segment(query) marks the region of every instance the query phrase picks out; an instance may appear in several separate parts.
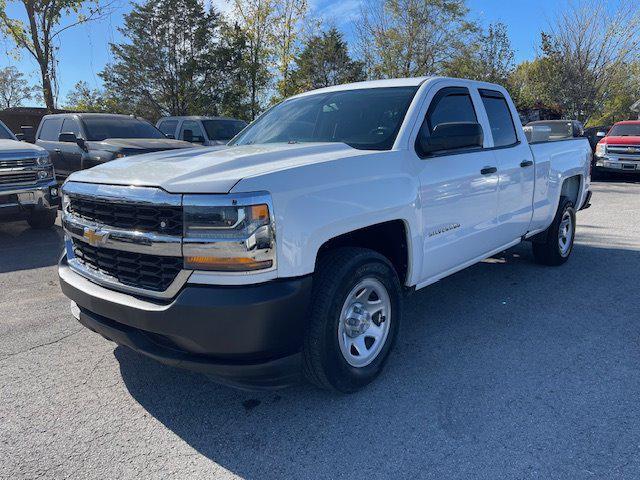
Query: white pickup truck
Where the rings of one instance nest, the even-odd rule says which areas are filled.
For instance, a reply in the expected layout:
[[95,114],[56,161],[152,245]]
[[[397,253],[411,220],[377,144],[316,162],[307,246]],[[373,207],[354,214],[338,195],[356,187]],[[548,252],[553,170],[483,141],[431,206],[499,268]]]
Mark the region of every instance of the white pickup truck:
[[589,206],[591,149],[585,138],[529,145],[508,92],[498,85],[448,78],[416,78],[358,83],[317,90],[293,97],[270,109],[239,134],[223,150],[195,149],[156,153],[113,161],[72,175],[63,186],[63,223],[66,234],[66,254],[58,266],[61,285],[79,322],[107,338],[164,363],[205,372],[224,383],[257,387],[284,386],[304,377],[320,387],[353,393],[379,375],[392,349],[402,317],[403,293],[420,288],[526,240],[532,241],[535,260],[546,265],[561,265],[571,256],[578,210]]

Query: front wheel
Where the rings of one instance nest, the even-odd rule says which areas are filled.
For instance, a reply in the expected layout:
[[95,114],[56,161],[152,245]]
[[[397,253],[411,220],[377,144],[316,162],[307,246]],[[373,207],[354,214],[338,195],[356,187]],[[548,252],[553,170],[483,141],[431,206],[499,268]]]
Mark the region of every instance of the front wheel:
[[305,336],[303,351],[305,377],[314,384],[323,388],[349,393],[359,390],[375,379],[381,372],[394,344],[402,314],[401,288],[398,277],[393,267],[386,258],[373,251],[360,248],[340,248],[323,255],[319,261],[314,284],[309,323]]
[[38,229],[42,229],[49,228],[53,226],[57,218],[57,210],[33,210],[27,219],[27,221],[31,228]]
[[572,201],[565,197],[561,197],[559,207],[553,222],[545,233],[544,241],[533,242],[533,252],[536,262],[544,265],[557,266],[565,263],[568,259],[572,252],[574,244],[576,224],[576,214],[574,205]]

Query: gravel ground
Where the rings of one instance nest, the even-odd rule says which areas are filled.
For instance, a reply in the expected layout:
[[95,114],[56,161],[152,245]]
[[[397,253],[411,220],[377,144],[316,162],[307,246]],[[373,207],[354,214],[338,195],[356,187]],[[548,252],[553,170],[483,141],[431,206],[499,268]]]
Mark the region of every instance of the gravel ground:
[[199,375],[166,367],[107,341],[76,324],[58,287],[55,266],[61,247],[61,231],[35,232],[22,223],[0,224],[0,478],[146,479],[187,478],[325,478],[329,479],[448,478],[552,478],[638,479],[640,472],[640,182],[616,179],[594,185],[594,207],[580,213],[576,247],[570,263],[558,269],[534,265],[528,245],[520,246],[420,291],[407,300],[405,320],[394,355],[381,378],[363,392],[349,396],[332,395],[304,385],[276,392],[251,393],[220,386]]

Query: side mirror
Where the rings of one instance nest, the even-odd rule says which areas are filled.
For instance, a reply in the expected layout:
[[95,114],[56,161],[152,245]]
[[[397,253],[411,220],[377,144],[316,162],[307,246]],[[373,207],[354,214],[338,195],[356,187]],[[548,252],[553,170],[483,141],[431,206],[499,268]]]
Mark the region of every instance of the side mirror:
[[483,147],[483,133],[481,125],[476,122],[451,122],[436,125],[431,135],[421,130],[418,137],[418,147],[421,153],[426,155],[441,151],[446,151],[466,148]]
[[606,136],[606,132],[602,131],[600,131],[596,133],[596,136],[600,138],[602,138]]
[[26,138],[24,134],[22,133],[17,133],[19,134],[15,134],[15,137],[20,141],[26,141]]
[[59,142],[70,143],[77,143],[77,138],[75,134],[73,133],[68,132],[64,132],[59,134],[58,140]]
[[185,129],[183,132],[183,137],[184,141],[189,142],[193,142],[193,131],[189,129]]

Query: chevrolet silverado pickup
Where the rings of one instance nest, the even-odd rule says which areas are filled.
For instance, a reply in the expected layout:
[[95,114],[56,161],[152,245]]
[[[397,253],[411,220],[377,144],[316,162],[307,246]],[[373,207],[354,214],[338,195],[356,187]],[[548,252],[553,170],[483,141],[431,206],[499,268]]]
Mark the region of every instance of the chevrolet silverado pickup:
[[577,211],[589,205],[591,148],[585,138],[528,143],[509,95],[500,85],[437,77],[373,81],[331,87],[294,96],[267,111],[231,141],[228,148],[165,152],[117,160],[71,176],[62,188],[66,250],[58,269],[63,292],[72,300],[71,311],[83,325],[111,340],[164,363],[200,371],[228,384],[264,388],[288,385],[304,378],[323,388],[352,393],[378,377],[392,349],[403,317],[403,293],[419,289],[528,239],[532,243],[534,258],[543,265],[562,265],[570,256],[574,242]]
[[60,202],[58,187],[54,179],[54,170],[46,151],[39,147],[19,141],[4,124],[0,121],[0,219],[9,221],[26,219],[32,228],[47,228],[53,226],[57,217],[58,206]]
[[596,148],[594,162],[594,169],[599,172],[609,172],[640,173],[640,120],[634,121],[625,121],[616,123],[606,135],[601,139]]

